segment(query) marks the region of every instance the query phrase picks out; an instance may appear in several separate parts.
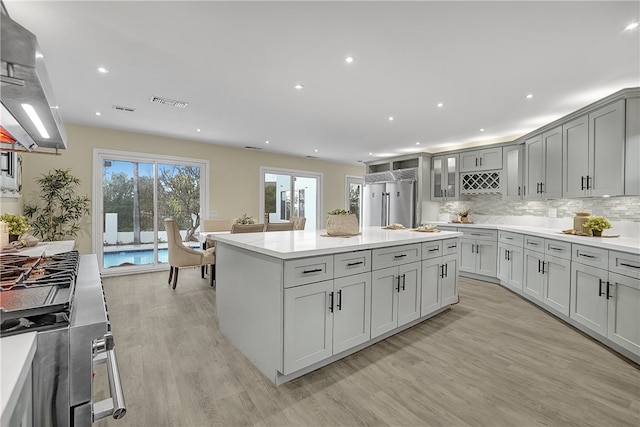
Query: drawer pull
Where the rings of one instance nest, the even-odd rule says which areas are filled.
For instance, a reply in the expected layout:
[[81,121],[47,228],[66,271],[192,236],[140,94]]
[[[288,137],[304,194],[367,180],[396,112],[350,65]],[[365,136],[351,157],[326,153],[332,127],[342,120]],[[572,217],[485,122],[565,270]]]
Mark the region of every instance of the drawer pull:
[[578,256],[589,258],[591,259],[596,258],[596,256],[580,253],[578,253]]
[[363,264],[365,262],[361,261],[357,261],[359,262],[348,263],[347,266],[350,267]]
[[549,245],[548,249],[556,251],[560,251],[564,250],[562,248],[558,248],[550,246]]
[[452,249],[457,248],[457,245],[451,245],[447,246],[448,249]]
[[480,233],[469,233],[470,235],[475,236],[486,236],[486,234]]
[[394,258],[397,259],[403,258],[407,256],[406,254],[402,254],[400,255],[395,255]]
[[504,236],[502,237],[506,240],[513,240],[513,238],[512,237],[508,237]]
[[306,274],[312,273],[319,272],[323,271],[324,270],[320,268],[316,268],[316,269],[309,270],[305,270],[301,273]]
[[527,245],[529,245],[538,246],[539,244],[539,243],[531,241],[527,241]]
[[432,252],[439,251],[439,248],[432,248],[434,249],[429,249],[428,252]]
[[639,269],[640,269],[640,266],[638,266],[630,264],[624,263],[623,263],[618,264],[622,266],[629,267]]

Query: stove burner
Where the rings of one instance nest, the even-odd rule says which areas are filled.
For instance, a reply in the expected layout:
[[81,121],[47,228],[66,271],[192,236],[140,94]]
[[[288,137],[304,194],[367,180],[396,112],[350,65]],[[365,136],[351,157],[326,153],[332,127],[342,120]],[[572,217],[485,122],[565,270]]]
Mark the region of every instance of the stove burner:
[[3,334],[21,329],[28,326],[31,323],[27,319],[23,318],[19,318],[17,319],[9,319],[2,322],[0,326],[0,330]]

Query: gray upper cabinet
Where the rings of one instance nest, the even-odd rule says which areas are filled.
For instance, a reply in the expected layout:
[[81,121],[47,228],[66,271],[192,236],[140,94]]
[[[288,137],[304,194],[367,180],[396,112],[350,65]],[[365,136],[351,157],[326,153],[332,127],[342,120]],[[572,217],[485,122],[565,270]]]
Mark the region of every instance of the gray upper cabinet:
[[459,195],[458,154],[448,154],[450,155],[436,156],[432,158],[431,200],[437,201],[444,200],[457,200]]
[[625,172],[625,100],[620,100],[614,103],[594,111],[563,125],[563,153],[565,160],[565,166],[562,181],[564,196],[569,198],[574,197],[615,196],[624,194]]
[[487,170],[502,169],[503,165],[503,158],[502,147],[494,148],[464,152],[460,154],[460,172],[479,171]]
[[638,159],[640,159],[640,98],[628,98],[626,101],[626,127],[625,184],[625,195],[640,195],[640,167],[638,167]]
[[510,200],[521,200],[523,195],[523,177],[524,155],[524,147],[523,143],[518,145],[508,146],[503,148],[503,176],[501,185],[502,187],[503,199]]
[[530,138],[525,141],[526,165],[525,169],[524,190],[524,198],[528,200],[562,198],[562,128],[558,127]]

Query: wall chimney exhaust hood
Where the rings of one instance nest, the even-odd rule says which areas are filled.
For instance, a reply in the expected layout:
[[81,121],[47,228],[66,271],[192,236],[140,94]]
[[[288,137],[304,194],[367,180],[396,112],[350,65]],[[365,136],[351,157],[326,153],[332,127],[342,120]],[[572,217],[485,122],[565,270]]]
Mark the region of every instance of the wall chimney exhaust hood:
[[37,148],[66,149],[67,138],[57,105],[54,99],[43,56],[38,45],[36,36],[11,19],[2,3],[0,33],[0,56],[1,62],[0,79],[1,83],[0,98],[2,105],[0,112],[0,124],[27,152]]

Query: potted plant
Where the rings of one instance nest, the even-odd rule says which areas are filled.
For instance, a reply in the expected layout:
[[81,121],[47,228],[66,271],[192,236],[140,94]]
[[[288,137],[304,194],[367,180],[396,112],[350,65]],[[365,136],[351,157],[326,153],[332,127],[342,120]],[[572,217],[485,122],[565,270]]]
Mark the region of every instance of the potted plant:
[[611,228],[611,224],[609,220],[602,216],[591,216],[583,225],[583,227],[591,229],[593,236],[599,237],[602,236],[602,230]]
[[468,216],[470,212],[470,209],[467,209],[463,211],[458,213],[459,218],[461,223],[468,223]]
[[9,242],[12,242],[18,240],[19,236],[24,233],[28,231],[30,228],[26,218],[24,216],[7,213],[0,216],[0,222],[3,222],[7,224],[7,232],[9,236]]
[[255,219],[249,216],[248,217],[246,213],[240,217],[233,220],[235,224],[240,224],[245,225],[254,224],[256,223]]
[[35,180],[40,187],[40,194],[37,200],[32,203],[25,203],[24,214],[29,220],[34,236],[39,236],[45,241],[58,241],[70,237],[75,238],[81,229],[80,225],[84,219],[90,212],[89,207],[89,197],[78,195],[79,179],[71,174],[69,169],[55,169]]
[[335,209],[335,210],[328,212],[327,227],[327,234],[330,236],[351,236],[359,234],[359,223],[356,215],[341,209]]

